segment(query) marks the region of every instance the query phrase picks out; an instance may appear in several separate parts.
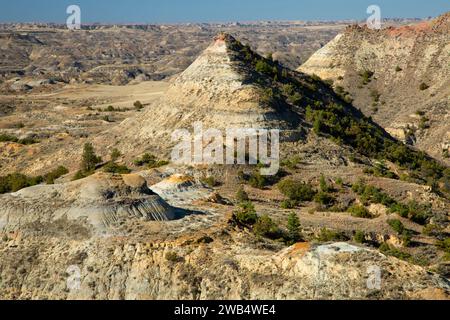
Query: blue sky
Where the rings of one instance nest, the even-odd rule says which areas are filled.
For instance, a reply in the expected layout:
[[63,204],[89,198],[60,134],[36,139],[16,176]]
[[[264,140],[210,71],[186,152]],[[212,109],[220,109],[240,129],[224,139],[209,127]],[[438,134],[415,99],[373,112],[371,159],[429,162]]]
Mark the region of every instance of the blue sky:
[[80,5],[82,12],[82,23],[100,22],[107,23],[149,23],[204,22],[266,20],[326,20],[349,19],[363,19],[367,17],[366,8],[370,5],[375,4],[381,7],[383,17],[413,17],[422,18],[439,15],[450,10],[450,0],[444,0],[119,0],[0,0],[0,22],[65,22],[67,17],[66,10],[67,6],[73,4]]

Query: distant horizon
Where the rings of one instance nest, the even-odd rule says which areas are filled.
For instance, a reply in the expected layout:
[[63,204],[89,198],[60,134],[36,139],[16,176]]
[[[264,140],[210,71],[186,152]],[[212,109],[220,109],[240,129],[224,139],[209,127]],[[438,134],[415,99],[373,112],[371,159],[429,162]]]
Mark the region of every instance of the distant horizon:
[[[297,22],[302,23],[325,23],[348,22],[365,22],[365,19],[350,19],[328,20],[322,20],[318,19],[314,20],[283,20],[264,20],[232,21],[234,20],[226,21],[210,21],[204,22],[200,21],[196,22],[97,22],[88,22],[82,23],[83,26],[102,25],[102,26],[115,25],[131,26],[150,25],[184,25],[207,24],[213,25],[216,24],[231,24],[240,23],[238,24],[267,23],[293,23]],[[0,22],[0,24],[18,24],[43,25],[48,24],[65,26],[65,22],[56,22],[50,21],[46,22],[40,21],[27,21],[19,22],[9,21]],[[394,17],[384,18],[383,21],[401,20],[424,21],[437,18],[438,16],[434,17],[426,17],[422,18],[414,17]]]
[[371,5],[378,5],[381,9],[381,15],[383,19],[426,19],[439,16],[450,11],[450,1],[432,0],[425,2],[421,0],[399,0],[394,2],[389,0],[277,0],[217,0],[213,2],[208,0],[192,0],[188,1],[178,0],[130,0],[126,1],[102,0],[93,1],[85,0],[43,0],[39,1],[27,0],[16,0],[12,2],[5,0],[0,0],[2,8],[0,12],[0,23],[33,23],[38,24],[43,23],[64,24],[68,16],[66,10],[69,5],[78,5],[81,9],[81,24],[86,25],[98,24],[113,25],[141,25],[162,24],[213,23],[288,22],[294,22],[298,21],[311,22],[362,21],[368,18],[367,8]]

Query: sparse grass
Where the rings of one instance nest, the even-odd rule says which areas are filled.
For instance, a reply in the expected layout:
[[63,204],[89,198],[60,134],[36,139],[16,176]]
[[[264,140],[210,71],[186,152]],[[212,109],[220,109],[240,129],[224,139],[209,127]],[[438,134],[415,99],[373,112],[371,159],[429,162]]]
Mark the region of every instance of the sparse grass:
[[149,169],[153,169],[161,167],[169,164],[169,161],[163,160],[158,160],[155,156],[148,153],[145,153],[144,155],[134,161],[134,165],[140,167],[145,166]]
[[430,121],[427,117],[423,116],[424,117],[421,117],[419,124],[419,129],[424,130],[426,130],[430,128],[431,127],[429,121]]
[[181,258],[179,257],[177,253],[170,251],[172,252],[167,252],[165,256],[166,260],[172,263],[175,263],[180,262]]
[[219,186],[220,186],[220,182],[216,180],[213,176],[207,176],[209,177],[204,177],[200,179],[202,183],[206,185],[211,188],[213,188]]
[[11,142],[20,144],[25,145],[30,145],[34,144],[39,143],[39,141],[33,138],[29,137],[21,139],[20,139],[13,135],[5,134],[0,134],[0,142]]
[[446,261],[450,261],[450,239],[448,236],[445,240],[439,241],[436,244],[437,248],[438,248],[444,252],[444,255],[443,260]]
[[366,85],[370,83],[371,82],[374,75],[374,72],[373,72],[369,70],[364,70],[364,71],[359,73],[360,77],[361,77],[361,81],[362,85]]
[[442,227],[435,224],[429,224],[424,227],[422,232],[424,235],[436,237],[441,235],[442,234],[444,230]]
[[107,115],[105,115],[101,117],[102,120],[109,123],[114,122],[114,120]]
[[371,91],[370,95],[372,99],[372,100],[374,103],[378,103],[380,100],[381,94],[375,89]]
[[283,161],[282,160],[281,165],[284,167],[286,167],[291,170],[295,170],[300,163],[301,162],[301,158],[299,156],[295,156],[291,158]]
[[243,186],[240,186],[237,192],[236,193],[236,198],[240,203],[244,202],[249,201],[249,197],[246,191],[245,191]]

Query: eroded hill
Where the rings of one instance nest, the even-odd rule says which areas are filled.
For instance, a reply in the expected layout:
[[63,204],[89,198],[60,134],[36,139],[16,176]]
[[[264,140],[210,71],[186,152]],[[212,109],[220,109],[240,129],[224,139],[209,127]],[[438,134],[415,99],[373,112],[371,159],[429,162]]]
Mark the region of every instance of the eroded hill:
[[324,79],[333,81],[336,91],[354,101],[355,106],[359,107],[367,116],[371,116],[389,132],[396,137],[429,153],[435,157],[448,162],[450,142],[449,110],[450,82],[450,14],[448,13],[432,21],[398,28],[389,28],[381,30],[370,30],[366,27],[352,26],[311,57],[299,70],[311,74],[316,74]]

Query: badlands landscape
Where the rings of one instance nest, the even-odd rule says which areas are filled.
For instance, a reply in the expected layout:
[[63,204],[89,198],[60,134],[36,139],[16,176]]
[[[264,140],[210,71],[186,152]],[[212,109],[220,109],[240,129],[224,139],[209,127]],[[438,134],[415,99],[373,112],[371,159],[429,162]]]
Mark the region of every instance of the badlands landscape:
[[[69,31],[57,25],[6,24],[0,26],[0,299],[246,299],[371,299],[450,299],[450,100],[450,13],[426,21],[388,20],[384,30],[373,30],[344,21],[332,23],[285,22],[140,26],[85,26],[83,30]],[[192,130],[195,122],[202,122],[205,129],[251,128],[280,130],[280,171],[271,177],[260,174],[265,164],[228,165],[176,164],[170,157],[176,142],[170,138],[176,129]],[[201,141],[205,148],[212,141]]]

